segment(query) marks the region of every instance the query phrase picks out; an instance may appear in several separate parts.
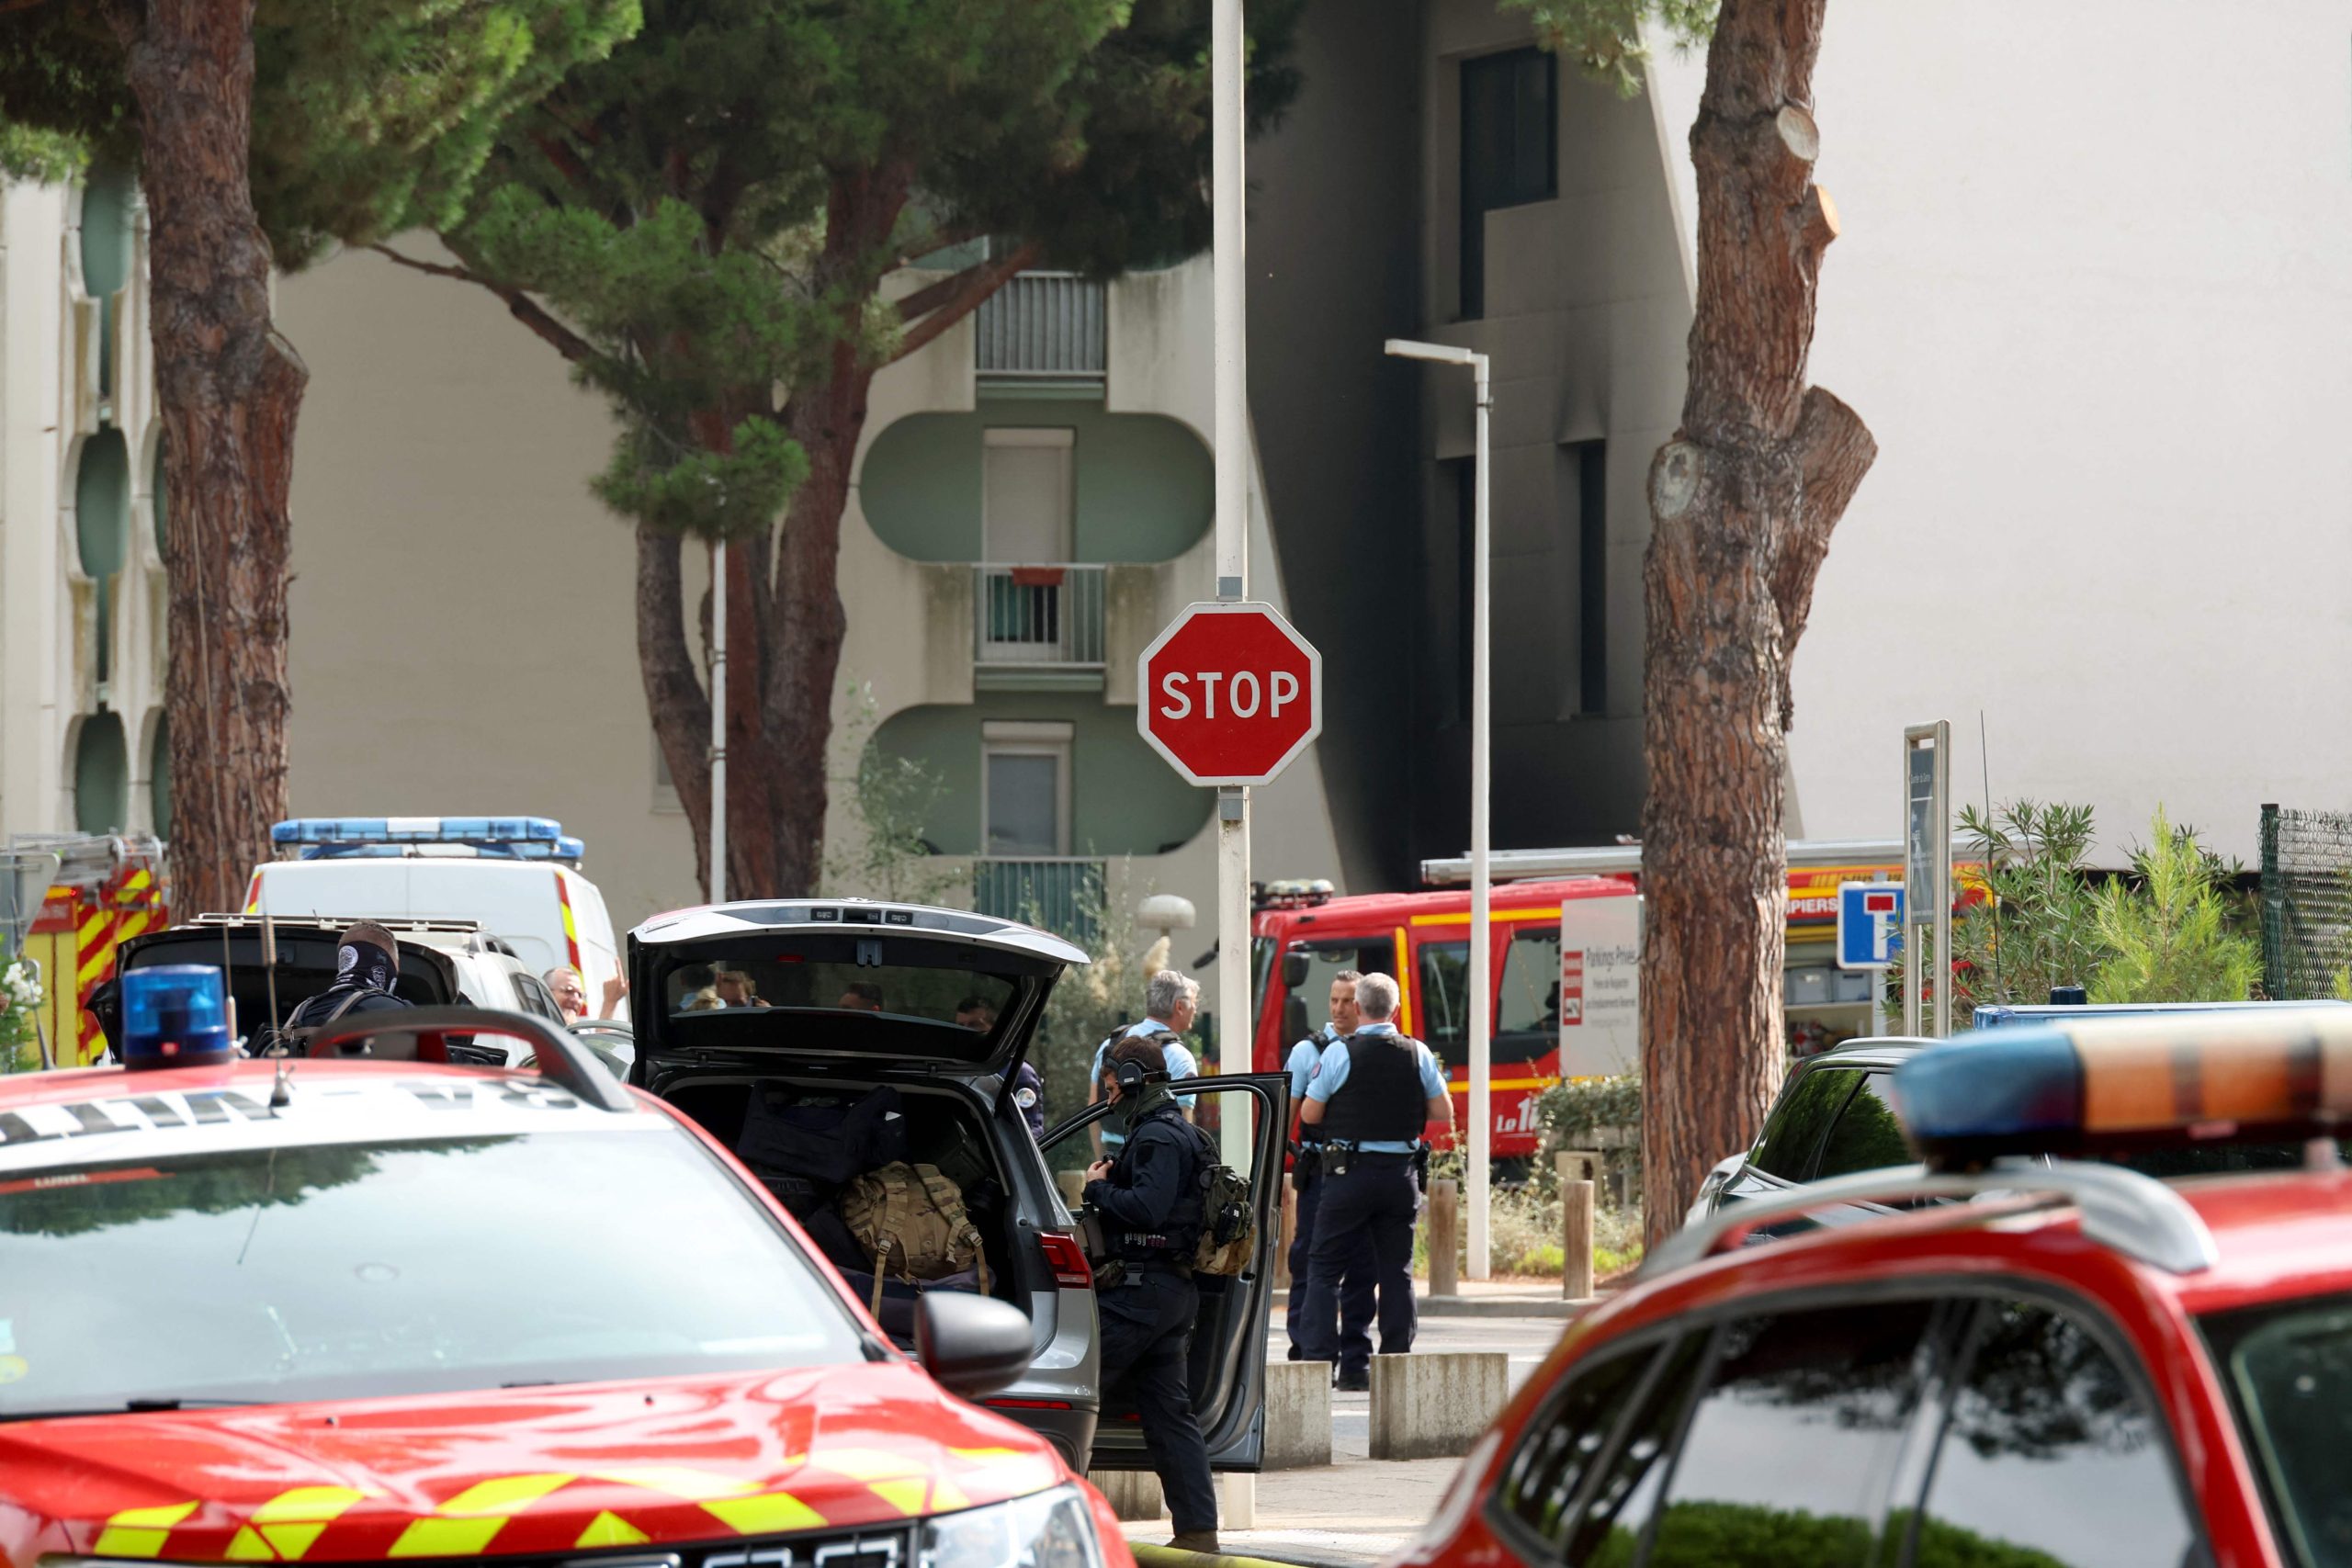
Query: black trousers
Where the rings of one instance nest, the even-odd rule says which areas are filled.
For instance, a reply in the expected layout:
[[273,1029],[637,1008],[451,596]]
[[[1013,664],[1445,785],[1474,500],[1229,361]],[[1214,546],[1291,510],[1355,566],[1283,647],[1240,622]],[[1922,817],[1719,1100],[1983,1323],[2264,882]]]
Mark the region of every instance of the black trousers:
[[1357,1153],[1350,1156],[1350,1168],[1342,1175],[1325,1175],[1317,1200],[1317,1235],[1309,1255],[1309,1280],[1300,1337],[1305,1359],[1337,1360],[1339,1356],[1335,1322],[1342,1280],[1358,1247],[1368,1246],[1372,1255],[1371,1280],[1377,1292],[1381,1354],[1408,1353],[1417,1328],[1410,1261],[1419,1196],[1410,1155]]
[[[1290,1285],[1285,1310],[1285,1323],[1294,1359],[1328,1359],[1309,1356],[1302,1328],[1306,1321],[1305,1301],[1310,1277],[1313,1243],[1317,1231],[1321,1181],[1319,1161],[1310,1155],[1295,1165],[1295,1225],[1288,1258]],[[1369,1236],[1361,1234],[1344,1269],[1338,1292],[1339,1326],[1336,1357],[1344,1374],[1366,1371],[1373,1348],[1369,1331],[1374,1316],[1374,1260]]]
[[1198,1292],[1191,1278],[1168,1269],[1130,1264],[1123,1280],[1098,1294],[1102,1381],[1106,1390],[1122,1381],[1136,1405],[1148,1453],[1160,1481],[1176,1532],[1216,1531],[1218,1515],[1205,1443],[1191,1404],[1189,1382],[1190,1341],[1200,1309]]

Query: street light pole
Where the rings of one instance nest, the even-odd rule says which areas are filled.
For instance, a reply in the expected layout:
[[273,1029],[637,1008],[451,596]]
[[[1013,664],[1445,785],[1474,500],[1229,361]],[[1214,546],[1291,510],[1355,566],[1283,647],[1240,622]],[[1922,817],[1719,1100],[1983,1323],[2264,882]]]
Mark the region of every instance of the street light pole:
[[1393,356],[1466,367],[1473,372],[1476,412],[1470,780],[1471,894],[1468,976],[1469,1009],[1468,1122],[1465,1154],[1467,1278],[1482,1280],[1490,1277],[1491,1054],[1492,987],[1490,897],[1490,581],[1489,468],[1490,366],[1487,355],[1453,345],[1390,339],[1385,352]]

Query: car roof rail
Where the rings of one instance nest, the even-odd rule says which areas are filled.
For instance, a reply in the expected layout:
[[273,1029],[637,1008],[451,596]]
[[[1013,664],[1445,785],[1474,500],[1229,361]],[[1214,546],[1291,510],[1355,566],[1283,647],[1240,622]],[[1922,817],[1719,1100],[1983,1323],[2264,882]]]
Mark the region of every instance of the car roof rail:
[[628,1092],[585,1044],[541,1019],[519,1012],[475,1008],[443,1007],[359,1012],[318,1029],[309,1043],[312,1055],[330,1055],[337,1044],[376,1034],[408,1033],[413,1034],[495,1033],[524,1039],[531,1044],[538,1075],[595,1108],[614,1112],[634,1112],[638,1106]]
[[[339,931],[362,921],[380,925],[396,933],[413,931],[435,931],[462,934],[482,931],[482,921],[470,919],[368,915],[334,916],[312,913],[272,912],[266,917],[275,925],[330,927]],[[261,911],[245,912],[211,912],[197,914],[187,924],[259,928],[266,918]]]
[[2121,1168],[2076,1162],[1994,1166],[1979,1172],[1930,1174],[1917,1168],[1892,1168],[1849,1174],[1766,1196],[1738,1199],[1666,1239],[1645,1258],[1641,1272],[1645,1277],[1696,1263],[1738,1245],[1759,1226],[1831,1208],[1863,1202],[1889,1204],[1921,1199],[1965,1199],[2015,1195],[2078,1207],[2084,1236],[2168,1273],[2188,1274],[2207,1270],[2218,1261],[2218,1248],[2201,1216],[2177,1191],[2154,1179]]

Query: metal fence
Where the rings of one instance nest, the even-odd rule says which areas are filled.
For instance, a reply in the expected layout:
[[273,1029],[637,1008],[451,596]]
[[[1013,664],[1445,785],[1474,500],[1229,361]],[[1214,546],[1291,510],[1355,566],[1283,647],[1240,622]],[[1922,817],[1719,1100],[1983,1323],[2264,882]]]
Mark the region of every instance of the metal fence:
[[2352,968],[2352,813],[2298,811],[2266,804],[2261,810],[2261,907],[2265,989],[2276,999],[2304,999],[2335,996],[2337,978]]
[[1103,376],[1106,370],[1106,286],[1069,273],[1031,272],[1020,274],[980,305],[975,316],[976,368],[981,376],[1059,378]]
[[1104,662],[1104,567],[1066,564],[976,566],[976,658],[984,665],[1099,667]]
[[1104,861],[1069,857],[975,858],[972,863],[972,881],[976,911],[999,918],[1022,921],[1060,934],[1084,947],[1095,940],[1104,896]]

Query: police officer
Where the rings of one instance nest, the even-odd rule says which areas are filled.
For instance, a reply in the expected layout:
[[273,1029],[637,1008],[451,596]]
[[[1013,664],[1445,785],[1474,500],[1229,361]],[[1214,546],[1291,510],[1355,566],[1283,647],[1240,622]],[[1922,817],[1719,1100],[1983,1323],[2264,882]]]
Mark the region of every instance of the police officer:
[[1189,1395],[1190,1343],[1201,1305],[1191,1269],[1205,1218],[1199,1176],[1215,1151],[1206,1135],[1183,1119],[1170,1092],[1167,1061],[1158,1041],[1131,1035],[1111,1045],[1099,1089],[1127,1134],[1117,1156],[1089,1167],[1083,1198],[1100,1214],[1111,1255],[1122,1268],[1116,1282],[1098,1292],[1102,1372],[1105,1385],[1125,1377],[1136,1405],[1147,1450],[1170,1506],[1177,1550],[1216,1552],[1217,1516],[1207,1451]]
[[395,994],[399,975],[398,942],[385,927],[370,921],[361,921],[345,930],[338,943],[337,977],[328,988],[307,998],[289,1014],[284,1027],[288,1031],[323,1026],[353,1014],[403,1009],[412,1005]]
[[[1199,984],[1172,968],[1155,972],[1147,984],[1145,1019],[1116,1032],[1098,1045],[1090,1079],[1090,1106],[1099,1102],[1112,1049],[1121,1039],[1134,1037],[1152,1040],[1161,1047],[1170,1078],[1182,1079],[1198,1076],[1197,1063],[1182,1038],[1196,1017]],[[1114,1156],[1123,1135],[1100,1119],[1090,1128],[1097,1156]]]
[[[1297,1156],[1291,1175],[1295,1200],[1294,1236],[1287,1259],[1291,1284],[1284,1314],[1291,1360],[1308,1359],[1301,1334],[1312,1244],[1316,1231],[1321,1140],[1318,1129],[1297,1128]],[[1354,987],[1362,974],[1350,968],[1336,975],[1329,988],[1329,1020],[1321,1030],[1295,1044],[1286,1064],[1295,1118],[1306,1102],[1307,1090],[1326,1048],[1351,1035],[1359,1024]],[[1343,1367],[1365,1368],[1373,1350],[1368,1332],[1374,1316],[1373,1260],[1368,1236],[1360,1235],[1344,1271],[1339,1293],[1340,1335],[1339,1358]]]
[[[1374,972],[1355,983],[1360,1025],[1348,1038],[1326,1047],[1300,1112],[1304,1129],[1317,1130],[1325,1142],[1325,1157],[1302,1334],[1306,1359],[1339,1360],[1334,1327],[1337,1293],[1359,1235],[1368,1236],[1372,1251],[1383,1355],[1409,1352],[1416,1329],[1410,1260],[1419,1190],[1414,1167],[1416,1144],[1427,1122],[1453,1123],[1452,1104],[1442,1069],[1426,1044],[1399,1033],[1393,1023],[1400,992],[1393,977]],[[1344,1391],[1369,1389],[1368,1360],[1361,1367],[1340,1366],[1336,1386]]]

